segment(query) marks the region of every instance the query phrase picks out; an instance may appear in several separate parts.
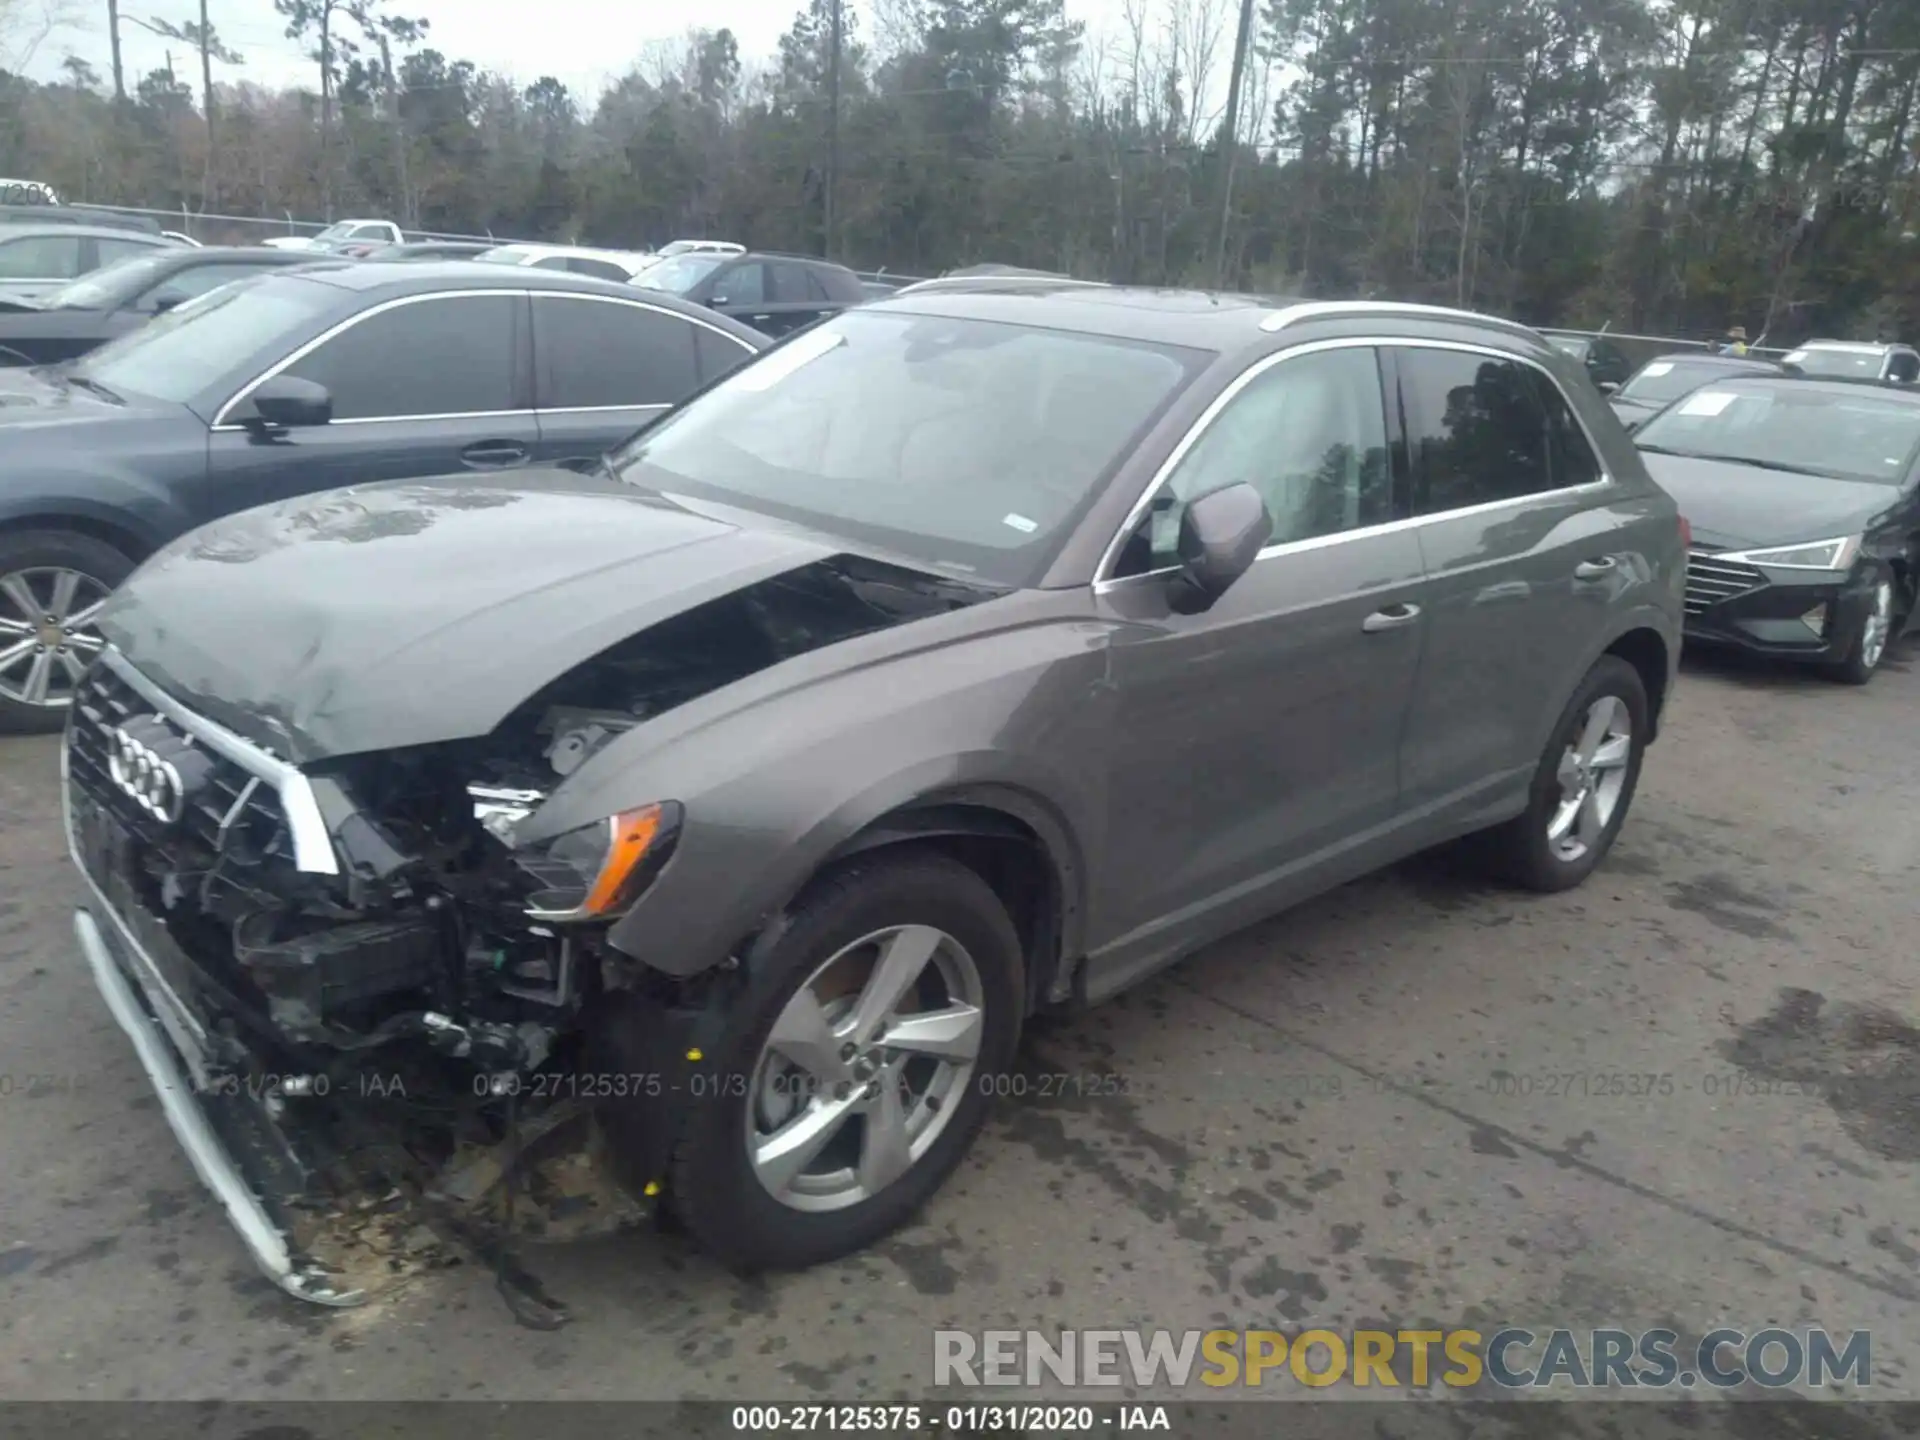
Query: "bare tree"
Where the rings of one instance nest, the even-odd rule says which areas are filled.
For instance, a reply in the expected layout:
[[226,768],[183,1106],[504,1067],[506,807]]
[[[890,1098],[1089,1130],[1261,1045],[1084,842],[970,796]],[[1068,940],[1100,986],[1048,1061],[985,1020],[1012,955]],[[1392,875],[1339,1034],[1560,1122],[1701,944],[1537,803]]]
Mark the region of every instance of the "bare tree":
[[80,20],[78,0],[0,0],[0,68],[17,72],[25,70],[42,46],[58,32],[78,27]]

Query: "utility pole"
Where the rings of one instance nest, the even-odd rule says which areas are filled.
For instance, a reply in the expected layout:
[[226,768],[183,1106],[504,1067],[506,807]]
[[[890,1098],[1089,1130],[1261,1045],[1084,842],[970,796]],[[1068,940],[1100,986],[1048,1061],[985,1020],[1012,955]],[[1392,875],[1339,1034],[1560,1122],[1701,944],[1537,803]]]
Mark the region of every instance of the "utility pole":
[[1245,86],[1245,70],[1254,10],[1254,0],[1242,0],[1230,75],[1230,87],[1225,120],[1225,156],[1221,218],[1217,243],[1214,280],[1216,289],[1224,283],[1225,252],[1232,208],[1232,190],[1237,158],[1240,99]]
[[407,159],[408,151],[407,140],[402,126],[396,75],[391,62],[389,36],[383,29],[378,38],[385,77],[389,124],[393,140],[397,186],[399,190],[400,222],[404,227],[414,220]]
[[109,23],[112,69],[115,95],[117,101],[124,103],[126,99],[121,43],[118,0],[107,0]]
[[829,95],[828,163],[824,195],[824,257],[830,260],[835,256],[836,191],[839,162],[840,79],[843,36],[843,15],[842,0],[831,0],[831,35],[828,73]]
[[216,128],[215,106],[212,84],[211,59],[212,36],[208,14],[208,0],[199,0],[200,30],[199,35],[203,85],[203,104],[207,141],[207,152],[202,188],[203,208],[212,209],[216,199],[214,191]]

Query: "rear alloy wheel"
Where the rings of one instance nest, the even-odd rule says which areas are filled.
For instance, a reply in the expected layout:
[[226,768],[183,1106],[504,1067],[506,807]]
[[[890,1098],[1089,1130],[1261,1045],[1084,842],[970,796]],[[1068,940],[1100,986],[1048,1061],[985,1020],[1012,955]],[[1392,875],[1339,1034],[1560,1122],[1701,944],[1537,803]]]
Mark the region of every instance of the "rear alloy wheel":
[[857,859],[815,886],[761,953],[748,959],[749,978],[727,1001],[727,1035],[715,1056],[706,1096],[689,1100],[670,1178],[671,1203],[681,1223],[707,1248],[739,1270],[797,1268],[836,1258],[871,1244],[907,1221],[952,1171],[984,1121],[993,1076],[1005,1068],[1017,1041],[1022,965],[1018,938],[1002,904],[975,872],[943,855],[922,851]]
[[1883,570],[1877,574],[1869,603],[1851,647],[1845,657],[1831,668],[1831,674],[1846,684],[1863,685],[1871,680],[1886,652],[1895,629],[1895,592],[1892,576]]
[[1495,865],[1506,877],[1527,888],[1549,893],[1570,888],[1584,880],[1608,853],[1624,821],[1636,787],[1649,728],[1647,695],[1640,673],[1626,660],[1607,654],[1594,665],[1575,692],[1554,731],[1534,776],[1527,811],[1486,835]]
[[62,532],[27,532],[0,537],[0,730],[16,733],[46,733],[61,729],[83,674],[104,644],[94,622],[106,598],[134,567],[119,551],[91,537]]

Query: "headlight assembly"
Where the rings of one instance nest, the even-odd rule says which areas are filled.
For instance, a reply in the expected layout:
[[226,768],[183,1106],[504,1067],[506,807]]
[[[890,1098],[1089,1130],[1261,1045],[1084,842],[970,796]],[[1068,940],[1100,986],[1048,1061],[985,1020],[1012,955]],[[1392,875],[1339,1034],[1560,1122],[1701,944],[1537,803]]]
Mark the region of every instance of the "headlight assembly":
[[658,873],[678,835],[682,808],[676,802],[662,802],[623,812],[532,845],[515,848],[513,859],[543,887],[528,902],[529,917],[553,922],[612,918],[627,909]]
[[540,886],[528,903],[528,917],[552,922],[612,918],[627,909],[660,870],[679,834],[682,810],[677,802],[661,802],[622,812],[543,841],[522,845],[515,839],[516,828],[546,800],[545,792],[469,785],[476,820],[511,851],[514,862]]
[[1853,536],[1715,555],[1715,559],[1779,568],[1825,571],[1845,571],[1851,567],[1860,550],[1861,536]]

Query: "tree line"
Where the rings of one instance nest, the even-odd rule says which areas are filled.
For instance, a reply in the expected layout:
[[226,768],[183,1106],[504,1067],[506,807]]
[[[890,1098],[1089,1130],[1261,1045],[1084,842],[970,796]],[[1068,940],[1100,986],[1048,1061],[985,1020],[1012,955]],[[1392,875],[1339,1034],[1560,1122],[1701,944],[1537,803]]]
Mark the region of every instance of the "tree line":
[[[766,63],[748,64],[726,28],[650,45],[603,95],[577,95],[551,76],[524,83],[433,49],[431,25],[397,0],[272,0],[313,69],[310,86],[263,87],[200,15],[153,21],[180,40],[185,71],[103,76],[87,57],[69,55],[56,82],[0,70],[0,172],[47,180],[71,198],[205,213],[391,216],[406,227],[631,247],[705,235],[918,275],[989,260],[1134,283],[1215,285],[1313,297],[1387,296],[1492,309],[1530,322],[1705,335],[1735,323],[1783,342],[1820,335],[1920,339],[1920,5],[1907,0],[1260,0],[1245,39],[1245,79],[1231,107],[1224,73],[1240,40],[1236,0],[1122,0],[1121,23],[1090,37],[1052,0],[853,0],[809,0]],[[49,6],[117,0],[0,0],[0,57]]]

